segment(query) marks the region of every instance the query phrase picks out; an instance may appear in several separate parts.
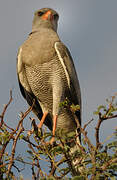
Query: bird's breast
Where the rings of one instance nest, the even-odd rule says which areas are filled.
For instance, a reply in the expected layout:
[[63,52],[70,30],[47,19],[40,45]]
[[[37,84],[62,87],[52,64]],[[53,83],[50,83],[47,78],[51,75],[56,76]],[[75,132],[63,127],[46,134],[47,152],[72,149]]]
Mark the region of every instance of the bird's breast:
[[53,86],[57,88],[55,89],[62,88],[63,92],[64,92],[65,89],[68,89],[68,86],[66,76],[62,66],[57,56],[56,56],[48,62],[46,62],[42,64],[38,64],[30,66],[26,65],[25,66],[26,71],[26,75],[28,79],[28,81],[32,90],[36,97],[47,106],[50,111],[52,111],[53,97],[52,90],[53,92]]
[[31,65],[32,67],[32,65],[41,64],[45,63],[49,61],[53,58],[54,58],[54,57],[56,53],[54,46],[55,42],[59,40],[57,35],[56,34],[52,36],[51,37],[51,32],[50,34],[50,35],[49,35],[45,33],[44,35],[44,32],[41,36],[41,34],[35,34],[27,39],[22,46],[22,59],[23,63],[27,65]]

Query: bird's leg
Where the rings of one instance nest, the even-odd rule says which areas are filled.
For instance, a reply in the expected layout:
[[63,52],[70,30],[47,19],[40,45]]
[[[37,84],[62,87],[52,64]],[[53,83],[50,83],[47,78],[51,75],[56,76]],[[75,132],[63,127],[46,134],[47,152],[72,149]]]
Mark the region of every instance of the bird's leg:
[[42,126],[48,113],[49,112],[44,112],[44,113],[40,122],[38,126],[38,128],[39,130]]
[[54,144],[53,143],[55,139],[55,134],[57,121],[57,115],[54,115],[53,120],[53,131],[52,132],[53,136],[51,140],[50,139],[50,144]]
[[52,140],[51,138],[50,144],[54,144],[53,143],[55,140],[55,134],[57,122],[57,119],[59,114],[60,106],[59,106],[60,104],[63,91],[62,86],[62,81],[61,76],[62,75],[58,76],[58,73],[55,72],[53,78],[53,113],[52,111],[53,117],[53,132],[52,130],[53,135]]

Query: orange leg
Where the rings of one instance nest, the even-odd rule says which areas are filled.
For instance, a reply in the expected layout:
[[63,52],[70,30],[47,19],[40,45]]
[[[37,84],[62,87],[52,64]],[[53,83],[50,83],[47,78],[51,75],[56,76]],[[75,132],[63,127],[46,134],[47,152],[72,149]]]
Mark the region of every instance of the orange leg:
[[55,139],[54,135],[55,136],[56,127],[57,121],[57,116],[56,114],[53,118],[53,136],[51,140],[50,139],[50,144],[54,144],[53,143]]
[[43,115],[43,116],[38,126],[38,128],[39,130],[42,126],[48,113],[49,112],[45,112]]

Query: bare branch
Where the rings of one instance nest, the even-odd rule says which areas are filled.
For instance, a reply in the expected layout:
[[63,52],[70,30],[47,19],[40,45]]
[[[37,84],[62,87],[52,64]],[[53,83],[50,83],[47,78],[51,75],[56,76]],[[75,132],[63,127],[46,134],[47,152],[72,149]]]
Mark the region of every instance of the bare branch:
[[17,141],[21,133],[23,132],[24,128],[22,126],[22,122],[20,121],[19,131],[18,132],[14,140],[13,139],[13,144],[12,148],[11,157],[9,163],[7,174],[8,176],[9,174],[11,169],[14,161],[15,152]]
[[105,163],[101,168],[103,171],[107,169],[107,167],[111,165],[113,163],[117,163],[117,158],[113,158],[115,159],[112,159]]
[[34,147],[39,148],[39,146],[35,144],[30,141],[28,135],[26,138],[24,135],[22,139],[26,142],[30,144]]
[[103,119],[101,117],[101,113],[99,113],[99,117],[98,122],[95,128],[96,132],[95,131],[96,143],[96,148],[97,150],[100,145],[99,136],[99,132],[101,124],[103,121]]
[[32,179],[34,180],[38,179],[36,177],[36,174],[34,168],[34,164],[32,164],[32,169],[31,167],[32,173]]
[[110,119],[117,118],[117,114],[115,115],[114,115],[106,117],[101,117],[103,121],[106,120]]
[[15,132],[11,133],[6,143],[5,143],[0,151],[0,162],[1,162],[3,155],[8,144],[13,137],[13,134],[16,132],[14,131]]
[[98,149],[101,144],[99,138],[99,133],[100,127],[103,121],[110,119],[117,118],[117,115],[113,115],[108,117],[102,117],[101,113],[99,113],[99,117],[98,122],[95,128],[96,132],[95,131],[96,143],[96,149]]
[[13,99],[12,96],[12,91],[10,89],[10,97],[9,101],[5,106],[1,115],[0,116],[1,120],[0,125],[0,129],[2,127],[4,120],[4,116],[8,107],[11,103]]
[[83,128],[83,130],[87,129],[85,128],[95,119],[92,119],[86,123]]

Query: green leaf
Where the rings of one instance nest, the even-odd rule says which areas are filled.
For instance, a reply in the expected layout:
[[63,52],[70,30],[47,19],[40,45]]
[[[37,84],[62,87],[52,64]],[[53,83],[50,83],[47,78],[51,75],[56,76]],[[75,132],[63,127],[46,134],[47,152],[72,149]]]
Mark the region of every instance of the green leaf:
[[114,176],[109,178],[112,180],[116,180],[116,177]]
[[97,109],[97,111],[93,111],[95,112],[92,114],[97,115],[98,115],[101,110],[102,110],[106,111],[106,107],[104,105],[100,105]]
[[70,168],[68,167],[60,169],[59,168],[59,172],[64,173],[68,173],[70,170]]
[[52,147],[51,151],[53,154],[57,154],[55,153],[62,154],[63,152],[63,148],[59,146],[57,146],[53,148]]
[[99,115],[99,112],[98,111],[94,111],[93,114],[95,115]]
[[77,133],[73,131],[71,132],[70,132],[66,135],[68,139],[69,138],[74,137],[76,134]]
[[23,139],[24,137],[24,135],[22,133],[19,137],[19,139]]
[[106,146],[110,149],[112,148],[115,147],[113,148],[117,147],[117,141],[114,141],[110,143]]

